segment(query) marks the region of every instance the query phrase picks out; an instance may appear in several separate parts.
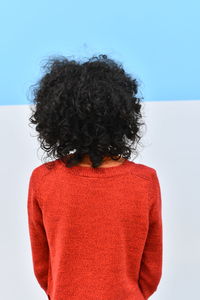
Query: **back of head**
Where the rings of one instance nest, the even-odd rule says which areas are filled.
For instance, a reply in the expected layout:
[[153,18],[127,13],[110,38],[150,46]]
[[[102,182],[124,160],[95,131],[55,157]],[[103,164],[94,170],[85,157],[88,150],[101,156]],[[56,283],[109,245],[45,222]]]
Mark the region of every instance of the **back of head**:
[[141,98],[136,97],[138,90],[138,81],[130,75],[125,72],[122,65],[105,55],[94,56],[84,62],[73,60],[63,56],[50,58],[43,66],[44,72],[43,76],[33,87],[33,103],[35,104],[29,119],[30,123],[36,125],[36,129],[41,148],[47,153],[47,157],[56,158],[61,158],[66,162],[66,166],[70,167],[81,162],[85,155],[89,156],[93,167],[98,167],[102,162],[105,156],[116,160],[121,157],[129,158],[132,152],[136,151],[136,147],[141,138],[141,126],[145,124],[142,122],[141,105]]

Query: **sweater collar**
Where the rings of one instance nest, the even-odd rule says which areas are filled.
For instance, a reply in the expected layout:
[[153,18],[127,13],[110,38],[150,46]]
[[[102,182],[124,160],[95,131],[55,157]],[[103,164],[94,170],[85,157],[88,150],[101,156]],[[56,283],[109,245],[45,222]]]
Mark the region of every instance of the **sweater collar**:
[[66,170],[66,171],[70,173],[78,176],[95,177],[107,177],[111,176],[125,173],[130,170],[130,167],[134,165],[135,165],[135,163],[126,159],[119,165],[110,167],[99,167],[95,169],[95,168],[88,166],[82,166],[78,165],[71,167],[70,168],[65,166],[65,163],[60,159],[56,159],[57,163],[63,168],[63,166]]

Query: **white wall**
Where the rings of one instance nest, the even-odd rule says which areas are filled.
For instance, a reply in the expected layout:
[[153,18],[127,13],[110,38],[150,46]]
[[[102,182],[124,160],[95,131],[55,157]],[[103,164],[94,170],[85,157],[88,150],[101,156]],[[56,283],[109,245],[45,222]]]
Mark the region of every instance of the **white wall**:
[[[156,168],[160,180],[162,196],[164,241],[163,275],[157,291],[150,299],[155,300],[179,300],[198,299],[199,295],[200,241],[200,220],[199,216],[200,206],[200,195],[199,191],[200,179],[200,161],[199,157],[200,149],[199,133],[200,125],[199,113],[200,109],[200,101],[162,101],[160,102],[145,102],[144,106],[147,129],[142,141],[144,147],[140,150],[140,154],[135,161]],[[33,168],[41,164],[42,151],[37,151],[39,146],[35,137],[36,133],[28,126],[29,106],[25,105],[0,106],[0,138],[2,142],[0,150],[1,164],[0,172],[1,188],[0,233],[1,238],[0,255],[0,263],[1,269],[0,273],[1,291],[0,300],[42,300],[48,298],[38,284],[33,273],[29,239],[26,207],[28,182],[30,174]]]

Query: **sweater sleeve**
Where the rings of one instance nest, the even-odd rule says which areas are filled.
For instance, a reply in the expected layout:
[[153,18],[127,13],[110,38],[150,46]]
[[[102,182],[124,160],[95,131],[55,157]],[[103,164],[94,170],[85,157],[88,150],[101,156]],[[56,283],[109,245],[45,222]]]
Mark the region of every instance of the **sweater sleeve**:
[[28,220],[29,234],[31,247],[33,267],[34,273],[38,282],[43,290],[47,293],[48,283],[48,270],[49,254],[49,250],[48,243],[44,226],[43,222],[42,211],[39,202],[38,194],[36,192],[36,183],[35,172],[33,171],[30,178],[29,182],[28,195],[27,208],[28,216]]
[[158,177],[155,169],[152,175],[152,180],[150,184],[149,201],[150,206],[149,211],[149,228],[146,240],[142,257],[140,270],[139,277],[139,285],[144,296],[145,300],[149,298],[156,290],[161,278],[162,272],[162,266],[163,244],[162,246],[163,239],[162,216],[162,212],[161,191]]

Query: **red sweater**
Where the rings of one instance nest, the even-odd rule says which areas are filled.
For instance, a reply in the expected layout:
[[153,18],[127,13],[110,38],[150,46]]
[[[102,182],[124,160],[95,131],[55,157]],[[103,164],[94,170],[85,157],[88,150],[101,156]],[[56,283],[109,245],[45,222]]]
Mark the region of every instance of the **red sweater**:
[[148,166],[126,160],[121,165],[104,168],[95,169],[91,167],[77,166],[68,169],[61,160],[57,159],[53,168],[48,168],[49,162],[43,164],[35,168],[30,176],[27,206],[29,230],[31,244],[34,273],[40,286],[46,293],[49,299],[54,300],[147,300],[157,289],[162,273],[162,219],[161,192],[156,170]]

